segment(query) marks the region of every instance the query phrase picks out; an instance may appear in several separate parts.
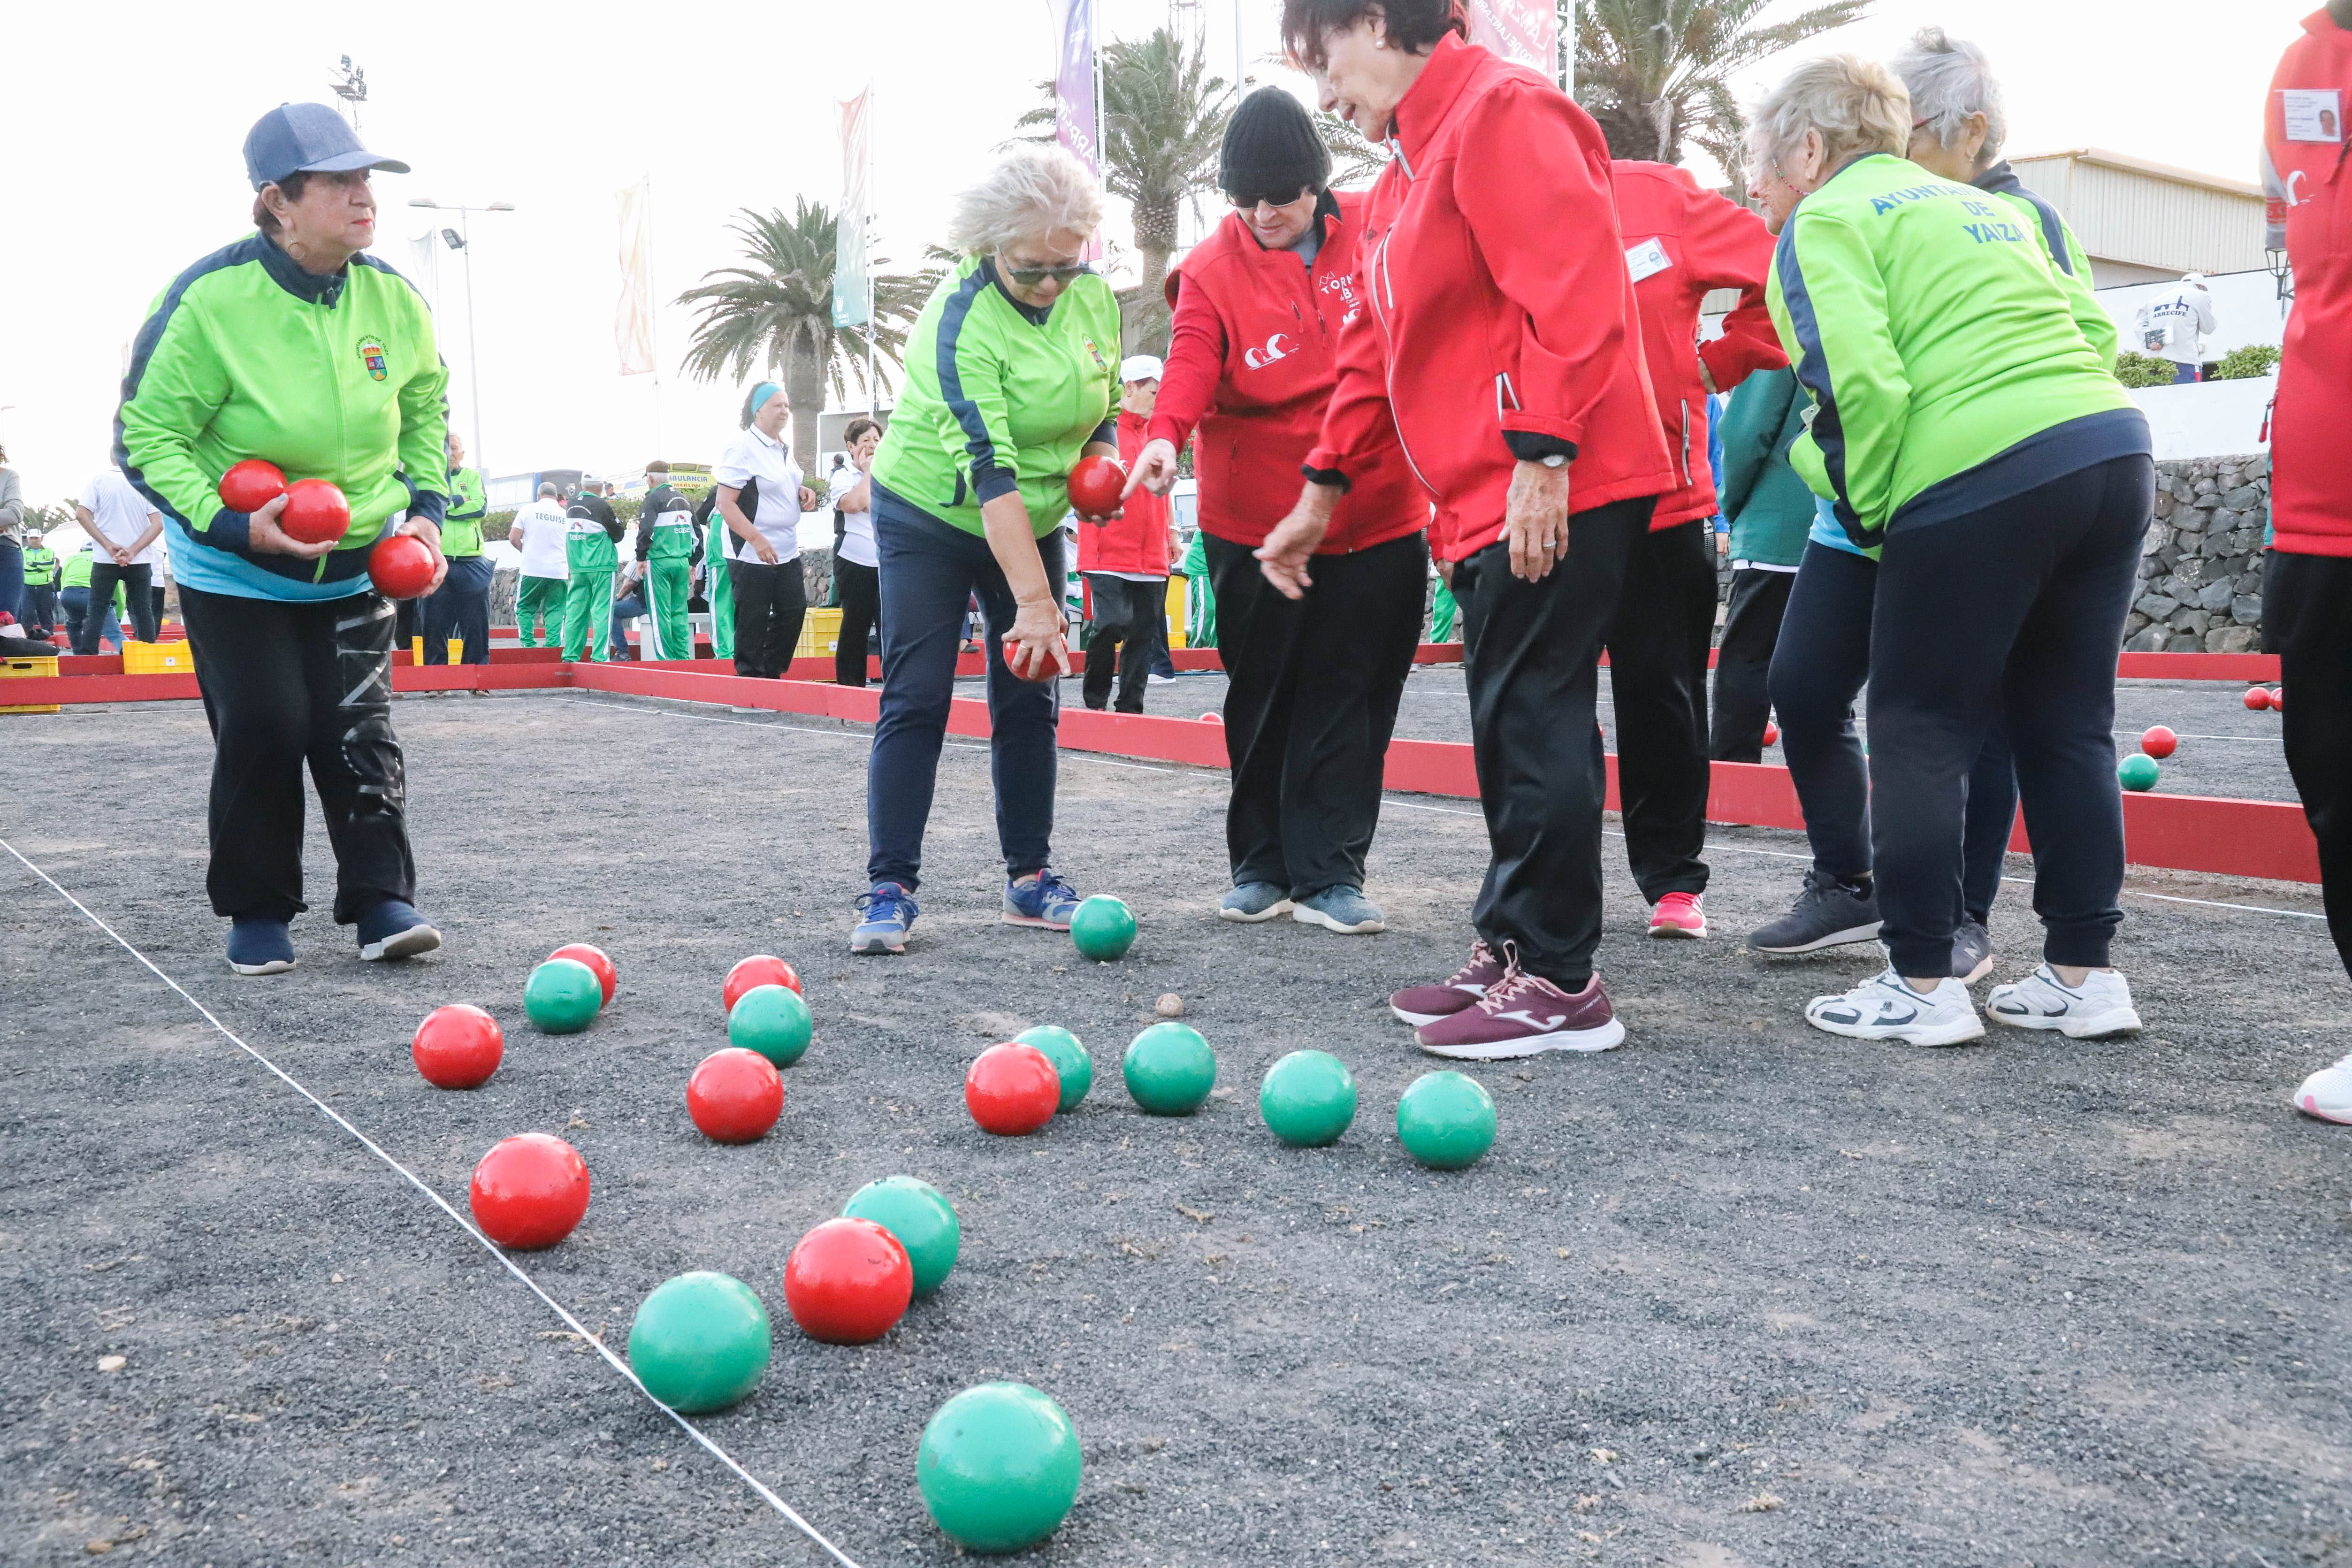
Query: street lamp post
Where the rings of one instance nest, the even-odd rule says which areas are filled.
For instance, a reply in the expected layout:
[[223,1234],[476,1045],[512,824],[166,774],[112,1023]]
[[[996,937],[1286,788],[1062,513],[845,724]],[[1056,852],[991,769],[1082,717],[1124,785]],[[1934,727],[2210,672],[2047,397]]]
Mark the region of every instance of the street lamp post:
[[430,198],[412,198],[409,204],[412,207],[457,211],[460,215],[460,229],[457,233],[445,228],[440,232],[445,242],[461,252],[464,259],[467,307],[468,353],[476,440],[471,453],[475,466],[486,473],[481,431],[481,399],[475,319],[475,303],[471,281],[469,215],[474,211],[509,212],[516,210],[512,203],[496,202],[481,206],[441,203]]

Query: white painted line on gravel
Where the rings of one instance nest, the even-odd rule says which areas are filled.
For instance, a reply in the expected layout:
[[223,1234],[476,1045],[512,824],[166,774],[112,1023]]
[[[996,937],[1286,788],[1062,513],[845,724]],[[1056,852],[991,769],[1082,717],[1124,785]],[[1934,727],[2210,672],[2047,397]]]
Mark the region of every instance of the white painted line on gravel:
[[0,839],[3,847],[184,1000],[217,1032],[310,1102],[431,1202],[476,1241],[598,1353],[621,1377],[844,1568],[858,1566],[734,1458],[686,1418],[654,1398],[626,1363],[505,1253],[456,1210],[444,1197],[311,1091],[226,1026],[173,978],[9,842]]

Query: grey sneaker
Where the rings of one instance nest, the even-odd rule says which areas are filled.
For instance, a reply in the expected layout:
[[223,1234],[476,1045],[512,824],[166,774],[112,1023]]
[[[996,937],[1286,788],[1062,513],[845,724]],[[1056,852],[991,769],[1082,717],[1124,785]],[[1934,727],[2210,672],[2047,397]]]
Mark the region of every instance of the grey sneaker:
[[1756,930],[1748,937],[1748,946],[1755,951],[1781,955],[1806,953],[1831,946],[1871,941],[1878,935],[1881,921],[1874,898],[1860,896],[1833,878],[1817,870],[1808,870],[1803,889],[1790,913]]
[[1965,985],[1974,984],[1989,973],[1994,964],[1994,954],[1988,930],[1983,923],[1966,917],[1954,932],[1952,952],[1952,974]]
[[1297,922],[1318,925],[1341,934],[1366,934],[1386,931],[1385,911],[1366,899],[1359,887],[1341,885],[1324,889],[1294,904],[1291,917]]
[[1270,882],[1255,881],[1234,886],[1222,900],[1217,911],[1220,918],[1225,921],[1246,923],[1261,922],[1292,911],[1293,904],[1281,888]]

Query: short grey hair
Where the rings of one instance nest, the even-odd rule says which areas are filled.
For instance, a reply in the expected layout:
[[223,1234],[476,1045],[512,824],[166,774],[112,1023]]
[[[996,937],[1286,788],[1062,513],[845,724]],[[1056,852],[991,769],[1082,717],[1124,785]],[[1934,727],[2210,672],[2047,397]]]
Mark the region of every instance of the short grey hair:
[[1986,118],[1986,137],[1978,159],[1986,165],[1997,160],[2005,142],[2007,128],[2003,94],[1983,51],[1972,43],[1949,38],[1942,28],[1930,26],[1915,33],[1909,47],[1892,62],[1910,95],[1916,127],[1929,132],[1945,149],[1957,147],[1969,116],[1980,113]]
[[1750,172],[1777,163],[1801,145],[1808,131],[1821,134],[1825,148],[1824,174],[1857,156],[1885,152],[1900,157],[1907,151],[1912,115],[1908,95],[1901,80],[1884,65],[1850,54],[1836,54],[1804,62],[1748,111],[1748,153]]
[[560,488],[551,481],[542,481],[538,488],[538,499],[558,499],[560,495]]
[[1027,144],[1013,149],[983,180],[958,194],[948,224],[948,238],[952,248],[964,255],[985,256],[1022,241],[1040,240],[1059,230],[1090,235],[1102,220],[1103,196],[1096,178],[1068,152],[1055,144]]

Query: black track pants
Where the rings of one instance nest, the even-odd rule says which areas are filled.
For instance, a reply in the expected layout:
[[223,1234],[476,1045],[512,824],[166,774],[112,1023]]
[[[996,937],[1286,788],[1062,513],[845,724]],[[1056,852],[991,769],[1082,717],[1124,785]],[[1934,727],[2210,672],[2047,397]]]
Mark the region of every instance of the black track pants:
[[1795,580],[1796,573],[1748,567],[1735,571],[1731,581],[1726,619],[1715,668],[1709,754],[1712,760],[1755,763],[1762,760],[1763,734],[1771,710],[1767,680],[1782,619]]
[[734,605],[734,661],[737,675],[766,679],[780,679],[793,657],[805,616],[805,587],[801,561],[797,557],[771,565],[755,560],[731,560],[726,563]]
[[1654,904],[1667,892],[1702,893],[1709,879],[1704,854],[1710,774],[1706,743],[1706,663],[1717,603],[1712,537],[1704,520],[1646,532],[1631,546],[1620,605],[1607,637],[1619,769],[1619,790],[1629,864],[1643,898]]
[[2317,844],[2326,913],[2341,961],[2352,971],[2352,558],[2281,552],[2273,549],[2265,568],[2263,623],[2281,657],[2283,683],[2290,700],[2283,712],[2285,756]]
[[[1154,659],[1164,652],[1166,640],[1165,610],[1168,580],[1164,577],[1139,582],[1103,573],[1087,573],[1092,611],[1092,632],[1087,644],[1081,693],[1087,708],[1099,710],[1109,705],[1120,712],[1142,713],[1147,682]],[[1116,699],[1113,695],[1114,674],[1117,680]]]

